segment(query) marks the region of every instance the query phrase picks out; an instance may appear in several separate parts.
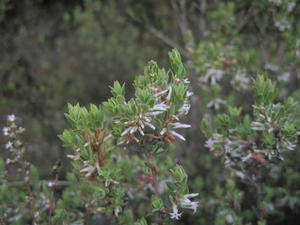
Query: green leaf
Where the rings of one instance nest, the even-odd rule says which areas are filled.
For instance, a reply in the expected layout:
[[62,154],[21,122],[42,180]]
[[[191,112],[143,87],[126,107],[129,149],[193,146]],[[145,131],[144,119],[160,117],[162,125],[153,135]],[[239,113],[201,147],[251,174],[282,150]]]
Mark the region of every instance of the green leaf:
[[157,196],[153,195],[151,200],[152,212],[154,212],[162,210],[164,207],[164,205],[162,199],[158,198]]
[[266,76],[261,75],[256,79],[254,88],[256,96],[256,104],[259,105],[268,105],[272,104],[275,99],[277,98],[278,94],[278,90],[277,90],[275,85],[271,80],[266,78]]
[[0,157],[0,174],[5,171],[5,164],[4,160]]
[[186,185],[187,183],[187,175],[183,167],[179,165],[176,165],[174,169],[172,170],[171,171],[174,178],[176,182],[181,183],[179,184]]
[[32,165],[30,167],[30,180],[34,185],[38,185],[38,184],[40,180],[39,173],[36,167]]
[[187,72],[182,62],[180,54],[178,50],[177,49],[173,49],[169,54],[169,56],[171,64],[171,68],[174,74],[176,74],[179,79],[184,79],[186,75]]
[[134,225],[148,225],[147,220],[146,222],[145,218],[143,218],[139,220],[134,223]]
[[114,97],[123,97],[124,99],[125,91],[125,86],[123,83],[122,87],[118,81],[115,81],[113,87],[111,88],[111,92]]

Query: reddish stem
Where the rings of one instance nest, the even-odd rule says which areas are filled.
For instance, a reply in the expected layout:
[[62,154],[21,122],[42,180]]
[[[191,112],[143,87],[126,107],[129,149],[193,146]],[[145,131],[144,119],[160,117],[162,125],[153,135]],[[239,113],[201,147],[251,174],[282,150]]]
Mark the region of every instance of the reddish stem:
[[158,172],[158,168],[155,164],[151,163],[152,159],[153,159],[153,155],[152,153],[145,150],[145,152],[144,150],[148,163],[148,167],[151,169],[152,173],[151,179],[154,189],[155,195],[157,196],[161,195],[159,194],[158,181],[157,176]]
[[265,219],[265,211],[262,205],[262,201],[261,196],[262,192],[261,183],[261,166],[259,165],[257,165],[256,170],[255,188],[256,192],[256,206],[258,210],[259,215],[258,217],[259,221],[264,221]]

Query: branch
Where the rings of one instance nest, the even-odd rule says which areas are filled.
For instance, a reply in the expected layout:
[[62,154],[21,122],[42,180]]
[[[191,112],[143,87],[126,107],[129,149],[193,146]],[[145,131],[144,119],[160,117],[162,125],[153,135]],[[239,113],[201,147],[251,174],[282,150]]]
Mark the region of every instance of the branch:
[[256,169],[255,189],[256,191],[256,206],[259,214],[258,221],[264,221],[265,219],[265,211],[262,205],[262,201],[261,196],[262,192],[261,187],[261,167],[258,165]]
[[173,48],[174,48],[178,49],[181,53],[183,55],[186,57],[189,57],[189,53],[185,50],[177,43],[168,37],[163,33],[153,26],[146,27],[146,29],[153,35],[160,39],[166,44]]
[[140,21],[139,21],[125,11],[126,5],[124,4],[120,4],[118,5],[119,11],[124,17],[126,19],[132,24],[139,28],[139,29],[144,30],[148,32],[154,36],[159,39],[170,47],[178,49],[182,55],[188,58],[189,58],[189,53],[185,50],[176,42],[170,38],[161,31],[152,25],[148,25]]
[[[69,186],[69,182],[67,181],[58,181],[52,180],[54,181],[49,180],[49,181],[44,180],[44,181],[41,182],[46,182],[48,185],[49,187],[50,183],[53,187],[58,187],[58,186],[62,187]],[[25,182],[23,181],[15,181],[11,182],[7,182],[8,186],[13,187],[17,187],[24,186]],[[4,182],[0,183],[3,184],[3,183]]]
[[186,13],[186,0],[179,0],[178,4],[180,5],[178,7],[175,1],[171,1],[171,4],[174,11],[178,16],[178,23],[180,32],[184,43],[184,47],[187,52],[190,52],[191,50],[190,42],[187,35],[190,30],[189,28],[188,21]]

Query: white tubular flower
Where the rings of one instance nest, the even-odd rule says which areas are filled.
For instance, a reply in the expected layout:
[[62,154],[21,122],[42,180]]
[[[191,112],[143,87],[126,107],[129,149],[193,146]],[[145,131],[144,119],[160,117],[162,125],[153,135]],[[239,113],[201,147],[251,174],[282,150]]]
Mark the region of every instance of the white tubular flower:
[[7,117],[7,121],[11,122],[15,121],[15,117],[16,118],[14,114],[9,115]]
[[190,82],[188,78],[186,78],[182,80],[178,78],[176,78],[175,81],[178,82],[183,82],[185,84],[190,84]]
[[130,132],[132,128],[133,127],[130,127],[126,129],[122,132],[121,136],[123,136]]
[[156,128],[154,125],[149,122],[144,122],[145,124],[146,125],[152,129],[155,130]]
[[254,122],[251,123],[251,127],[252,125],[251,129],[257,131],[264,131],[265,129],[265,127],[263,123],[254,121]]
[[13,147],[13,143],[9,141],[9,142],[6,143],[5,146],[6,149],[11,149],[9,148]]
[[143,137],[145,135],[141,127],[138,127],[138,130]]
[[130,135],[131,134],[135,133],[138,129],[140,127],[136,126],[133,126],[135,127],[131,127],[130,131]]
[[170,133],[174,136],[175,136],[184,141],[186,140],[183,136],[178,133],[174,131],[170,131]]
[[87,142],[82,146],[87,147],[91,144],[88,142]]
[[193,198],[198,196],[200,194],[196,193],[190,193],[192,194],[187,194],[183,196],[183,197],[179,199],[180,205],[180,207],[193,210],[193,213],[196,213],[197,209],[199,205],[199,202],[195,201],[191,201],[190,198]]
[[67,157],[73,160],[79,160],[80,159],[80,155],[78,154],[74,155],[68,154]]
[[[138,131],[143,137],[145,135],[145,131],[144,130],[146,126],[154,130],[156,129],[154,125],[151,123],[153,116],[157,115],[162,113],[168,109],[168,106],[164,103],[160,103],[153,107],[150,112],[145,113],[139,113],[133,120],[125,122],[123,122],[124,125],[128,125],[129,127],[126,128],[121,134],[121,136],[124,136],[128,134],[132,134],[131,135]],[[117,120],[114,122],[121,124],[123,124],[119,121]]]
[[189,97],[195,94],[191,91],[187,91],[187,97]]
[[104,142],[110,139],[112,136],[110,133],[109,136],[108,134],[105,138],[104,136],[103,142]]
[[168,100],[172,99],[171,98],[172,92],[172,87],[169,87],[168,90],[168,94],[166,98]]
[[177,205],[173,203],[173,205],[172,209],[173,209],[172,213],[170,213],[170,218],[173,219],[179,220],[182,214],[183,213],[179,213],[178,208],[178,206]]
[[155,94],[154,96],[157,97],[161,96],[167,93],[168,91],[168,89],[167,89],[165,90],[164,90]]
[[190,82],[188,78],[185,78],[183,81],[184,84],[190,84]]
[[9,134],[10,128],[9,127],[5,127],[2,129],[3,133],[4,136],[8,136]]
[[170,106],[166,105],[163,101],[162,103],[160,103],[154,106],[151,111],[158,111],[156,110],[163,111],[167,111],[169,107]]
[[90,166],[86,167],[80,170],[81,173],[88,173],[84,176],[88,177],[94,172],[95,168],[93,166]]
[[192,126],[188,124],[184,124],[177,122],[173,123],[170,124],[173,126],[173,129],[184,128],[189,128]]
[[173,130],[173,129],[184,128],[189,128],[192,126],[188,124],[184,124],[177,122],[174,123],[171,123],[167,125],[169,126],[164,128],[160,131],[160,135],[165,135],[163,134],[169,133],[174,136],[184,141],[186,140],[182,135]]
[[55,183],[51,181],[48,182],[48,187],[52,187],[55,186]]
[[250,153],[244,157],[242,157],[242,162],[245,162],[253,158],[252,153]]
[[191,107],[191,105],[189,104],[184,104],[181,108],[180,110],[179,108],[179,114],[182,115],[187,115]]
[[148,112],[147,115],[150,116],[155,116],[163,113],[165,111],[155,111],[153,112]]
[[288,141],[284,141],[283,143],[284,147],[288,148],[287,149],[292,151],[295,150],[296,146],[297,148],[297,145]]
[[114,214],[117,218],[118,216],[121,211],[121,207],[118,206],[114,208]]
[[167,131],[167,128],[163,128],[160,133],[160,135],[164,135]]

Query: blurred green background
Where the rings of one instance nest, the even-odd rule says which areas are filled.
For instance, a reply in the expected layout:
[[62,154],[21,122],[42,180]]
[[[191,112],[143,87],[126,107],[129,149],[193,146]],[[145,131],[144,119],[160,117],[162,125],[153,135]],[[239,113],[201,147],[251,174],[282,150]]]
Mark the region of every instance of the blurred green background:
[[[128,22],[116,9],[116,3],[108,4],[100,1],[64,0],[51,1],[41,0],[20,1],[2,0],[0,4],[0,77],[1,82],[0,91],[0,108],[1,122],[3,126],[7,114],[15,113],[22,120],[23,126],[27,128],[26,139],[30,153],[30,161],[37,162],[45,177],[51,167],[58,158],[64,161],[65,153],[57,136],[66,126],[64,114],[68,102],[86,105],[90,103],[99,103],[110,96],[110,87],[115,79],[129,84],[133,77],[141,72],[145,63],[151,59],[162,60],[166,55],[166,47],[152,36]],[[3,146],[3,140],[1,136],[1,146]]]
[[[245,73],[250,80],[260,73],[265,73],[278,84],[282,97],[293,95],[296,100],[300,101],[300,1],[296,0],[0,0],[0,123],[3,128],[7,114],[15,113],[26,129],[24,142],[28,145],[26,157],[38,167],[44,180],[51,176],[49,172],[57,160],[63,161],[64,168],[69,168],[69,161],[65,157],[66,151],[57,137],[67,126],[64,116],[67,103],[86,105],[90,103],[99,103],[110,97],[110,87],[116,79],[126,83],[126,89],[130,93],[133,77],[141,73],[146,62],[153,59],[161,66],[167,66],[167,51],[176,47],[181,53],[188,68],[193,91],[196,95],[192,99],[192,109],[186,122],[193,125],[191,131],[185,134],[188,142],[176,144],[176,154],[180,161],[188,171],[191,179],[191,189],[196,192],[200,192],[203,203],[201,212],[195,220],[184,218],[187,224],[207,224],[215,218],[221,218],[217,224],[228,224],[220,213],[231,207],[232,200],[241,201],[234,198],[236,189],[246,189],[239,181],[234,187],[228,185],[222,160],[214,158],[204,146],[205,140],[201,130],[201,119],[204,114],[214,115],[224,111],[225,106],[221,106],[219,111],[206,106],[213,97],[226,99],[228,103],[243,107],[245,113],[249,111],[253,102],[252,94],[247,90],[236,90],[231,86],[238,73]],[[300,213],[300,185],[299,152],[287,154],[287,160],[279,165],[271,178],[267,180],[269,187],[266,194],[269,203],[266,207],[270,216],[267,224],[297,224]],[[208,91],[198,79],[205,76],[208,63],[213,68],[224,70],[224,77],[218,84]],[[5,154],[4,145],[5,141],[1,133],[0,138],[0,155]],[[247,208],[251,196],[247,196],[241,206]],[[224,196],[231,200],[223,202],[216,206],[219,199]],[[242,217],[251,217],[245,212]]]

